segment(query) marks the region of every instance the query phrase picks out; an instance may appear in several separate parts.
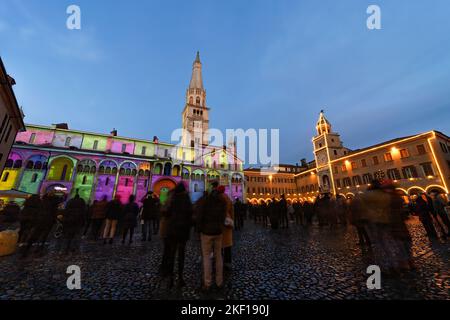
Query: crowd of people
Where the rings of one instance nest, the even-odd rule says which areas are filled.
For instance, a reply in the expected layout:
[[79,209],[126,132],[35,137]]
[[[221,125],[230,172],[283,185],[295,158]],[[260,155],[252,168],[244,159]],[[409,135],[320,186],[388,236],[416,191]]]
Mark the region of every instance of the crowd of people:
[[432,193],[430,197],[425,193],[419,194],[408,203],[404,201],[402,194],[391,181],[387,180],[382,181],[374,180],[366,191],[349,198],[342,196],[335,197],[328,193],[323,193],[312,202],[296,202],[292,204],[286,201],[285,197],[282,195],[280,200],[272,199],[273,201],[250,204],[249,211],[255,222],[273,229],[288,228],[289,221],[307,228],[317,222],[318,228],[333,230],[338,226],[352,225],[358,234],[358,245],[369,252],[374,247],[378,249],[379,262],[386,274],[397,274],[403,271],[414,269],[411,254],[412,239],[405,221],[412,215],[418,216],[430,240],[445,239],[450,235],[450,220],[445,209],[446,203],[438,193]]
[[[85,238],[95,241],[101,240],[104,245],[112,244],[118,235],[122,244],[134,242],[136,227],[141,226],[141,241],[148,242],[157,234],[162,238],[163,246],[160,274],[167,282],[169,289],[175,285],[182,287],[186,284],[183,277],[186,246],[191,236],[196,236],[202,245],[200,254],[203,267],[203,289],[207,291],[214,287],[222,288],[224,269],[231,269],[233,238],[233,230],[241,230],[246,220],[253,219],[255,224],[272,229],[287,229],[293,224],[307,228],[316,223],[320,229],[333,231],[340,226],[353,226],[358,236],[360,246],[367,251],[377,248],[383,258],[378,262],[386,273],[397,273],[414,268],[411,257],[411,237],[405,222],[412,213],[418,216],[430,240],[449,237],[450,222],[445,209],[446,204],[437,193],[430,196],[425,193],[419,195],[406,206],[402,196],[391,182],[374,180],[366,192],[358,194],[351,198],[323,193],[313,202],[288,202],[282,194],[281,199],[257,204],[244,203],[238,199],[233,202],[225,193],[225,188],[216,182],[211,183],[211,189],[193,204],[184,184],[180,183],[170,192],[167,200],[162,204],[157,195],[150,191],[138,204],[132,194],[124,205],[117,196],[109,202],[106,197],[89,205],[78,195],[67,201],[51,192],[43,196],[33,195],[26,200],[22,210],[12,207],[4,216],[11,222],[20,221],[19,241],[23,256],[27,255],[32,247],[43,248],[56,224],[62,227],[58,248],[67,253],[78,249],[80,239]],[[178,269],[174,271],[176,258]]]
[[[112,244],[119,233],[122,244],[131,244],[135,237],[135,229],[141,225],[141,241],[146,242],[151,241],[153,236],[158,234],[162,238],[163,248],[160,275],[166,280],[169,288],[173,287],[176,277],[178,289],[186,284],[183,275],[186,245],[192,234],[192,228],[200,239],[203,268],[203,290],[208,291],[214,287],[223,288],[223,268],[231,268],[231,248],[233,244],[233,229],[239,230],[243,228],[246,206],[238,199],[234,204],[225,193],[225,188],[213,181],[210,192],[205,192],[201,198],[193,204],[184,184],[179,182],[169,193],[168,198],[163,205],[156,194],[149,192],[141,201],[140,207],[132,194],[125,205],[118,196],[110,201],[105,197],[89,206],[78,194],[66,202],[64,198],[53,193],[49,193],[43,196],[33,195],[26,199],[21,210],[16,206],[12,206],[4,216],[8,217],[6,222],[19,224],[19,244],[22,256],[26,257],[34,246],[38,251],[45,247],[51,232],[58,228],[58,223],[62,228],[60,238],[57,242],[57,249],[67,254],[78,249],[80,240],[84,238],[93,241],[102,240],[104,245]],[[174,270],[176,257],[178,268],[176,276]],[[215,280],[211,280],[214,272]],[[215,272],[211,269],[215,265]]]

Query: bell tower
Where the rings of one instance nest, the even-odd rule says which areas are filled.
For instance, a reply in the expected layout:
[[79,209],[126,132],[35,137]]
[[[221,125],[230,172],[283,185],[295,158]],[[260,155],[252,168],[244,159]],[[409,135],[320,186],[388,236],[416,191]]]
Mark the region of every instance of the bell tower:
[[341,157],[345,155],[347,151],[347,149],[343,147],[339,134],[332,131],[332,127],[330,123],[326,118],[322,109],[321,111],[316,126],[317,135],[312,139],[318,177],[319,188],[321,192],[330,192],[336,194],[336,188],[334,184],[332,167],[330,161]]
[[201,147],[204,145],[208,145],[209,109],[206,105],[206,92],[203,86],[202,73],[202,64],[200,60],[199,52],[197,52],[195,60],[193,64],[191,79],[186,94],[185,106],[182,113],[182,123],[183,133],[182,142],[184,146],[193,147]]

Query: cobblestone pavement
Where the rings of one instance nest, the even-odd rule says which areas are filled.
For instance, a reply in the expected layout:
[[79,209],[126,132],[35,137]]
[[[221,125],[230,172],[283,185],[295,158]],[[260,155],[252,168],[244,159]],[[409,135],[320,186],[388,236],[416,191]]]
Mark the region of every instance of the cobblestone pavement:
[[[35,253],[24,259],[17,254],[0,259],[0,300],[5,299],[201,299],[205,298],[224,299],[450,299],[449,244],[440,242],[432,243],[425,237],[423,229],[415,218],[407,223],[413,236],[413,254],[417,269],[396,279],[382,277],[382,290],[370,290],[366,289],[366,267],[373,263],[373,257],[363,252],[356,244],[356,234],[352,227],[341,227],[334,231],[312,227],[308,230],[302,227],[293,225],[288,229],[272,230],[263,228],[248,221],[243,231],[234,232],[233,271],[227,273],[225,290],[205,297],[199,290],[201,279],[201,265],[199,261],[199,241],[194,237],[188,244],[185,270],[187,286],[181,290],[167,290],[157,273],[161,255],[162,243],[154,236],[153,241],[144,243],[137,241],[130,245],[123,245],[118,241],[111,245],[82,240],[79,252],[66,255],[56,252],[53,242],[41,255]],[[78,265],[81,269],[82,290],[68,290],[66,286],[66,270],[69,265]]]

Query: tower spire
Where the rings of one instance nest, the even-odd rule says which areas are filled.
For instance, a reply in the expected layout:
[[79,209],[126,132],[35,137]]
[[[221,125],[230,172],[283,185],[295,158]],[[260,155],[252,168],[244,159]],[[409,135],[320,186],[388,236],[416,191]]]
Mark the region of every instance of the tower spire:
[[189,89],[203,89],[202,72],[202,65],[200,61],[200,57],[199,52],[198,50],[196,56],[194,63],[193,62],[192,74],[189,86]]

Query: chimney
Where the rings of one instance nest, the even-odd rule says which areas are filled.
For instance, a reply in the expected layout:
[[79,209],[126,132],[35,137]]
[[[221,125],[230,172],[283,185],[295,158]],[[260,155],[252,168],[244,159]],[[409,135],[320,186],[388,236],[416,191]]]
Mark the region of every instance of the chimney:
[[117,136],[117,131],[114,127],[113,130],[109,133],[113,136]]
[[53,126],[57,129],[61,129],[68,130],[69,128],[67,123],[56,123],[58,124],[53,124]]
[[307,167],[307,164],[306,159],[302,158],[304,159],[301,159],[301,166],[303,167]]

